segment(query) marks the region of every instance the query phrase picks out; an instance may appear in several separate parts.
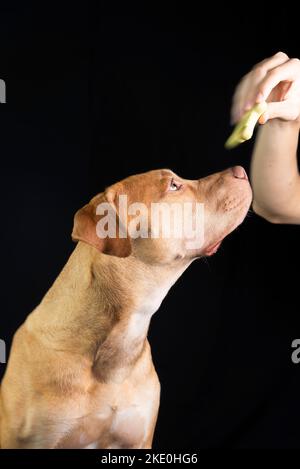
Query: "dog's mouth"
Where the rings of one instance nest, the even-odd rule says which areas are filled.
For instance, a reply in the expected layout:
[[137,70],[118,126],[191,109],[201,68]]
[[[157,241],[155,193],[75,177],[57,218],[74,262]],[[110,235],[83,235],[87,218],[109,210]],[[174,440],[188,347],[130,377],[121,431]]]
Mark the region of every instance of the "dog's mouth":
[[216,253],[218,250],[223,240],[218,241],[218,242],[211,245],[207,247],[203,253],[204,256],[210,256]]

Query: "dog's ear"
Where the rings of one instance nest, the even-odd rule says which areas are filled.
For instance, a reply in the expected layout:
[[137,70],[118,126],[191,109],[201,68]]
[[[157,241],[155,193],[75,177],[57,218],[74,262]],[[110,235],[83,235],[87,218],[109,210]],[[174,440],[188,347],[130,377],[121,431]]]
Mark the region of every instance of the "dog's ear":
[[[72,235],[73,241],[82,241],[93,246],[100,251],[105,254],[113,255],[119,257],[128,257],[131,253],[131,242],[127,232],[124,227],[121,221],[115,205],[116,195],[111,189],[94,197],[89,203],[75,213]],[[123,234],[120,238],[120,230]]]

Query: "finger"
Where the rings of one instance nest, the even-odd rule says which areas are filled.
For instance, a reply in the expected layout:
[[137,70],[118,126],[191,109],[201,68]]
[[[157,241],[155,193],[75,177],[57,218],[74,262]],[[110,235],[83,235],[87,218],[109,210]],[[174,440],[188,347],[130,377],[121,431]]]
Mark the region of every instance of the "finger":
[[252,86],[250,82],[248,85],[249,86],[245,86],[242,93],[240,95],[235,107],[234,113],[232,121],[234,123],[236,123],[241,120],[245,113],[251,109],[252,109],[255,103],[255,100],[250,97],[252,93]]
[[251,109],[255,104],[257,96],[257,85],[266,75],[268,71],[288,61],[289,59],[288,55],[283,52],[278,52],[272,56],[265,59],[254,66],[251,72],[244,77],[238,86],[234,95],[231,111],[231,123],[234,124],[238,122],[246,111]]
[[243,79],[236,91],[233,98],[233,102],[231,112],[231,121],[233,124],[240,120],[245,111],[245,106],[247,103],[247,97],[249,93],[249,80],[247,76],[243,78]]
[[231,113],[230,115],[231,119],[231,124],[232,124],[236,123],[238,119],[239,107],[240,100],[242,95],[240,90],[237,90],[234,95],[232,102]]
[[268,97],[274,87],[278,85],[282,81],[293,81],[300,76],[300,59],[291,59],[283,64],[282,64],[268,72],[265,77],[259,85],[257,95],[256,102],[265,101]]
[[251,73],[251,89],[249,93],[248,100],[248,109],[254,106],[256,102],[264,101],[264,99],[257,100],[257,96],[258,94],[257,90],[258,86],[265,78],[268,73],[269,72],[279,66],[289,61],[288,55],[283,52],[279,52],[274,55],[264,60],[258,64],[254,67]]
[[279,52],[274,55],[262,61],[255,66],[249,76],[250,80],[250,85],[248,91],[247,97],[247,101],[245,102],[243,111],[245,112],[253,107],[257,101],[257,88],[259,84],[266,76],[268,72],[282,64],[286,63],[289,59],[288,55],[283,52]]
[[268,103],[267,111],[260,117],[259,122],[261,124],[265,124],[269,120],[276,118],[279,118],[285,120],[294,120],[298,117],[299,113],[298,105],[287,100],[285,101]]
[[239,119],[240,111],[240,105],[242,97],[242,95],[240,92],[239,95],[235,96],[232,106],[231,111],[231,124],[235,124]]
[[264,74],[268,72],[270,70],[288,61],[290,57],[285,53],[280,51],[278,52],[272,56],[265,59],[260,62],[253,67],[253,71],[258,70],[262,71]]

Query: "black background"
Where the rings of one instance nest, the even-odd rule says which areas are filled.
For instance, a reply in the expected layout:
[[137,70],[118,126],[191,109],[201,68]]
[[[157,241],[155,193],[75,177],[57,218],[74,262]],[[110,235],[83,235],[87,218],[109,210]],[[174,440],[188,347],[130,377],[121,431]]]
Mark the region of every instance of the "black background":
[[[0,336],[9,346],[14,332],[47,291],[74,248],[70,236],[74,212],[103,187],[131,174],[156,168],[169,167],[182,176],[195,179],[235,164],[242,164],[248,171],[252,146],[250,142],[229,153],[224,150],[223,144],[230,131],[229,112],[232,93],[239,79],[257,62],[281,49],[291,56],[300,56],[296,12],[289,8],[258,3],[242,8],[226,3],[226,12],[216,4],[198,4],[199,9],[176,4],[154,6],[154,2],[141,2],[137,5],[129,2],[41,3],[39,7],[29,2],[12,2],[0,6],[0,76],[7,84],[7,104],[0,105],[1,197],[1,301]],[[176,284],[152,320],[150,336],[154,361],[162,384],[161,406],[154,442],[155,448],[181,448],[300,447],[300,366],[291,363],[291,341],[300,337],[299,288],[299,227],[273,225],[253,214],[223,244],[218,254],[208,260],[195,262]]]

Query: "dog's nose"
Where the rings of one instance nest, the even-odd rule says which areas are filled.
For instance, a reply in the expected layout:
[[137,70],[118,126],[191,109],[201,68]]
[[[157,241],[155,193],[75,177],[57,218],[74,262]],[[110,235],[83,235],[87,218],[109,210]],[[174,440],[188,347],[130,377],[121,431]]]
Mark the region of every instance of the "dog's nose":
[[242,166],[235,166],[231,168],[233,175],[235,178],[248,180],[248,177],[246,172]]

